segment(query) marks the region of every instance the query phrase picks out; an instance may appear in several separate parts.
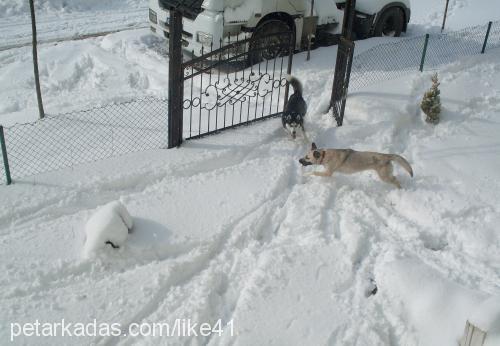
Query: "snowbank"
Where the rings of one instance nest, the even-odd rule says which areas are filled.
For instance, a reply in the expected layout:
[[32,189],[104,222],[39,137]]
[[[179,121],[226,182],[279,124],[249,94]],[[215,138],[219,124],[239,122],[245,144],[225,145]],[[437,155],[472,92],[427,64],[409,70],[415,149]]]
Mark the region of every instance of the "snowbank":
[[133,227],[133,220],[126,208],[120,201],[113,201],[97,209],[88,221],[85,227],[86,239],[83,251],[84,257],[90,257],[109,244],[114,248],[118,248],[124,245],[128,235],[129,230]]
[[467,318],[485,298],[483,294],[464,288],[449,280],[440,273],[417,259],[401,259],[388,264],[377,270],[376,275],[379,291],[393,298],[392,304],[386,309],[393,309],[398,301],[402,302],[404,313],[407,317],[409,324],[415,327],[420,337],[420,344],[430,346],[455,346],[462,336]]

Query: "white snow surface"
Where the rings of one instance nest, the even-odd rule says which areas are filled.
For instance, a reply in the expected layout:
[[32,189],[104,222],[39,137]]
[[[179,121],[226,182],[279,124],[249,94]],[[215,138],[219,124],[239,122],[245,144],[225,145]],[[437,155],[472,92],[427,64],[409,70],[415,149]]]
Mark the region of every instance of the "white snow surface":
[[133,219],[123,204],[119,201],[112,201],[105,205],[98,208],[86,223],[85,228],[86,239],[83,249],[83,257],[90,258],[97,254],[107,246],[106,242],[111,242],[116,247],[121,247],[125,244],[129,231],[133,226]]
[[[303,176],[306,171],[297,161],[311,144],[289,139],[276,119],[186,143],[179,149],[147,151],[16,180],[12,186],[0,186],[0,344],[10,341],[12,323],[56,322],[119,323],[125,333],[130,323],[170,323],[189,318],[197,322],[233,321],[234,336],[225,327],[222,336],[200,337],[121,336],[51,337],[17,336],[13,344],[46,345],[90,344],[153,345],[167,342],[171,345],[457,345],[467,319],[488,331],[487,346],[499,345],[500,245],[500,50],[490,50],[484,55],[466,58],[440,69],[443,111],[440,125],[426,125],[418,105],[424,91],[430,87],[430,72],[413,73],[396,80],[379,83],[349,94],[344,125],[337,129],[331,115],[321,113],[330,96],[334,47],[313,50],[311,61],[305,62],[305,54],[296,54],[292,73],[302,81],[309,112],[306,121],[309,136],[320,146],[397,153],[409,160],[416,175],[412,180],[400,167],[394,171],[403,184],[401,191],[381,182],[373,172],[324,178]],[[166,93],[168,61],[158,48],[161,44],[143,28],[81,41],[40,46],[42,85],[48,112],[58,113],[137,96]],[[7,125],[37,118],[29,47],[0,51],[0,123]],[[96,259],[81,258],[86,223],[98,207],[119,199],[134,217],[134,228],[120,251],[105,251]],[[471,22],[458,23],[452,19],[467,16],[481,24],[500,14],[497,3],[490,1],[488,15],[476,10],[473,1],[451,0],[450,24],[468,26]],[[408,35],[439,26],[437,1],[413,1],[414,22]],[[359,52],[385,39],[358,41]],[[6,7],[23,2],[2,2]]]

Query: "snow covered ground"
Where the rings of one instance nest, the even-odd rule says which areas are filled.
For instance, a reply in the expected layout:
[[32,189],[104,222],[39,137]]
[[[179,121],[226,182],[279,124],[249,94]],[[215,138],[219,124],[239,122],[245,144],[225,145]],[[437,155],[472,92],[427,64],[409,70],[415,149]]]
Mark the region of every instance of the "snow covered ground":
[[[107,1],[89,0],[83,2],[75,0],[42,0],[35,2],[38,40],[42,42],[58,40],[103,32],[142,27],[147,27],[148,0]],[[0,30],[3,34],[0,38],[0,50],[10,47],[31,43],[31,20],[28,1],[16,0],[0,0]]]
[[[330,115],[320,114],[328,96],[334,47],[315,50],[309,63],[301,53],[295,56],[293,73],[302,80],[309,108],[308,119],[309,136],[320,146],[399,153],[408,159],[416,173],[413,180],[400,168],[395,169],[403,184],[402,191],[380,182],[373,172],[329,178],[307,177],[297,161],[309,147],[309,143],[289,140],[277,119],[183,144],[180,149],[148,151],[16,180],[15,185],[0,187],[0,344],[12,338],[12,323],[48,322],[119,323],[122,336],[50,337],[17,336],[14,344],[50,345],[95,344],[328,345],[456,345],[468,318],[489,331],[487,346],[500,345],[500,317],[497,303],[500,295],[500,139],[500,50],[491,50],[484,55],[466,58],[440,69],[443,111],[441,124],[431,127],[423,121],[418,106],[421,95],[430,85],[430,73],[412,73],[397,80],[382,82],[353,92],[348,100],[344,127],[336,128]],[[55,113],[140,95],[165,95],[168,70],[159,42],[142,29],[81,41],[41,46],[43,86],[48,111]],[[0,52],[0,122],[7,124],[36,118],[28,47]],[[118,250],[107,248],[97,260],[82,259],[85,224],[97,208],[119,198],[135,219],[126,246]],[[226,326],[221,336],[193,337],[125,336],[132,323],[174,323],[178,318]],[[436,26],[439,7],[431,0],[414,4],[414,31]],[[456,8],[449,19],[469,14],[481,24],[491,18],[473,11],[472,1],[449,1]],[[381,39],[359,43],[360,52]]]

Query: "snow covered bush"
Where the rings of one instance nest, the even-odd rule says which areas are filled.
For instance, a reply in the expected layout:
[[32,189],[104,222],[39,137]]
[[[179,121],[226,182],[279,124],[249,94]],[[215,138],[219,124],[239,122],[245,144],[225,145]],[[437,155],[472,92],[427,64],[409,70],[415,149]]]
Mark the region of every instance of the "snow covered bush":
[[421,107],[422,111],[426,114],[426,122],[430,123],[435,124],[439,123],[440,117],[441,108],[440,95],[440,91],[437,87],[441,84],[438,81],[438,76],[436,72],[431,78],[432,83],[432,87],[425,93],[421,103]]
[[86,241],[84,247],[84,257],[90,257],[98,251],[106,246],[110,246],[114,248],[118,248],[124,244],[127,238],[129,230],[133,227],[133,220],[126,208],[120,201],[113,201],[97,209],[87,222],[85,229],[86,235]]

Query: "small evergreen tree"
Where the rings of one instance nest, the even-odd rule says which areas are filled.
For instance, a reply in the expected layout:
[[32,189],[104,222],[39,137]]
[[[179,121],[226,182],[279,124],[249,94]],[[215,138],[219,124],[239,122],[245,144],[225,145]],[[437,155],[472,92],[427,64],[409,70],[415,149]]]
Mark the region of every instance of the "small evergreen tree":
[[436,72],[431,78],[432,83],[432,87],[425,93],[421,103],[421,107],[422,111],[426,114],[426,122],[430,123],[435,124],[439,123],[440,117],[441,107],[440,96],[440,91],[437,87],[441,84],[438,81],[438,76]]

